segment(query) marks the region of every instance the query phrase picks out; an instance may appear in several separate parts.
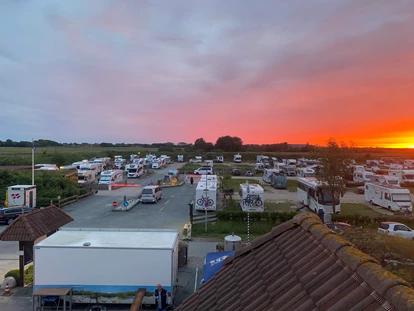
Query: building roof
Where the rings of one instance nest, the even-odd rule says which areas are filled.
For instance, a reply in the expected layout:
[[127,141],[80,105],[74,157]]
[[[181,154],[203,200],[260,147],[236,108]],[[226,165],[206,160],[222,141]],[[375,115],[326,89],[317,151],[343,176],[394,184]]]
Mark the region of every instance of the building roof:
[[261,311],[281,311],[286,310],[308,311],[315,310],[394,311],[414,310],[414,290],[406,281],[387,271],[373,258],[359,251],[355,246],[324,226],[316,215],[309,213],[302,213],[293,219],[276,227],[269,233],[262,236],[247,246],[242,247],[224,261],[221,269],[195,293],[184,301],[175,311],[224,311],[228,310]]
[[75,220],[60,209],[53,205],[35,211],[21,215],[0,234],[0,241],[34,241],[38,238],[54,232],[61,227]]

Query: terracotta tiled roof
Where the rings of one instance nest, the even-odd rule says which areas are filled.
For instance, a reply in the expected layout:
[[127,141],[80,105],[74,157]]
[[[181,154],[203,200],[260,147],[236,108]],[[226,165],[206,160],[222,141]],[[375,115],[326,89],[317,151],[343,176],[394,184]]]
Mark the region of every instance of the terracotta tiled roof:
[[0,240],[5,241],[34,241],[38,238],[47,234],[51,234],[61,227],[75,220],[56,206],[52,205],[45,208],[39,209],[33,212],[21,215],[0,234]]
[[290,221],[276,227],[269,233],[255,240],[251,245],[243,247],[225,260],[221,269],[196,292],[185,300],[175,311],[232,311],[236,310],[255,311],[282,311],[286,310],[309,311],[317,310],[346,311],[414,310],[414,290],[406,281],[387,271],[373,258],[361,252],[334,232],[323,226],[318,217],[310,213],[302,213]]

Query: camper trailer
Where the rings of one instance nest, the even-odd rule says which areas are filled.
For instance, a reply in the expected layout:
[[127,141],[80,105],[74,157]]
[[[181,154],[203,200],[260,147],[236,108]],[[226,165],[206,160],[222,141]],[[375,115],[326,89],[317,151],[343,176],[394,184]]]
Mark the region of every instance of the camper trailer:
[[264,189],[260,185],[256,184],[249,184],[246,180],[246,183],[240,185],[239,189],[240,201],[240,206],[243,211],[248,212],[264,212]]
[[412,205],[410,193],[409,189],[379,183],[375,183],[367,182],[365,185],[364,196],[365,200],[373,204],[387,209],[390,211],[400,211],[403,209],[407,209],[412,212]]
[[392,170],[390,169],[388,173],[389,173],[389,176],[395,176],[399,178],[400,179],[400,183],[414,184],[414,170]]
[[99,180],[99,184],[107,184],[109,185],[121,182],[122,180],[123,182],[123,171],[121,170],[110,170],[102,172]]
[[254,169],[256,173],[261,172],[263,172],[265,168],[264,164],[262,163],[257,163],[256,162],[255,167]]
[[127,174],[127,178],[139,178],[143,173],[144,169],[142,164],[127,164],[126,167]]
[[81,184],[86,184],[95,182],[96,175],[94,170],[78,170],[78,183]]
[[304,168],[298,168],[296,169],[296,173],[297,177],[315,177],[315,170],[311,168],[306,167]]
[[242,157],[240,154],[236,154],[238,155],[234,155],[233,160],[234,163],[241,163]]
[[213,181],[204,180],[200,180],[197,185],[195,199],[195,210],[211,211],[215,211],[217,207],[217,183]]
[[368,182],[372,179],[369,178],[375,174],[373,172],[365,171],[355,171],[353,174],[353,182],[358,183],[363,183]]

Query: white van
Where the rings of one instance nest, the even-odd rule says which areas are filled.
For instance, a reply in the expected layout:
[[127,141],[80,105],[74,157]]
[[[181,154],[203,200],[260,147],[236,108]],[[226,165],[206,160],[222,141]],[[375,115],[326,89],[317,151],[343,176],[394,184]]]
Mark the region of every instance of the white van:
[[240,201],[240,205],[242,210],[248,212],[264,212],[264,189],[260,185],[256,184],[250,184],[247,182],[240,185],[239,189]]
[[99,184],[114,184],[122,181],[123,179],[123,171],[121,170],[110,170],[102,172],[99,180]]
[[101,174],[103,170],[103,166],[102,163],[88,163],[86,164],[81,164],[79,169],[80,171],[84,171],[91,170],[95,172],[95,175],[99,175]]
[[213,170],[212,167],[206,166],[198,168],[194,172],[194,174],[199,175],[211,175],[213,174]]
[[374,183],[366,182],[365,185],[364,196],[365,200],[373,204],[381,207],[386,208],[391,211],[400,211],[405,208],[412,212],[412,205],[410,193],[409,189],[378,183]]
[[150,185],[144,187],[139,197],[140,197],[142,203],[146,203],[150,202],[155,203],[160,200],[162,199],[162,188],[156,185]]
[[127,174],[127,178],[139,178],[143,173],[144,169],[142,164],[127,164],[126,167]]
[[215,211],[217,207],[217,183],[213,181],[205,180],[198,182],[196,190],[195,201],[195,210],[200,210]]
[[233,161],[235,163],[241,163],[242,159],[242,156],[239,154],[235,155],[234,154]]
[[78,173],[78,184],[83,184],[94,183],[96,178],[96,175],[94,171],[92,170],[79,170]]
[[372,179],[369,178],[375,174],[373,172],[365,171],[355,171],[353,174],[353,182],[358,183],[363,183],[368,182]]

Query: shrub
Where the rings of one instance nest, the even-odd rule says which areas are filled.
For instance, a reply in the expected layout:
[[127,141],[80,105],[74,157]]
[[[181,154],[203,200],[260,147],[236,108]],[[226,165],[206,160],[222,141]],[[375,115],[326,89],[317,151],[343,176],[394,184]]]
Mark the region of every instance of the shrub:
[[20,273],[18,269],[14,269],[16,270],[11,270],[6,273],[4,277],[5,278],[9,277],[13,277],[16,281],[16,284],[19,285]]

